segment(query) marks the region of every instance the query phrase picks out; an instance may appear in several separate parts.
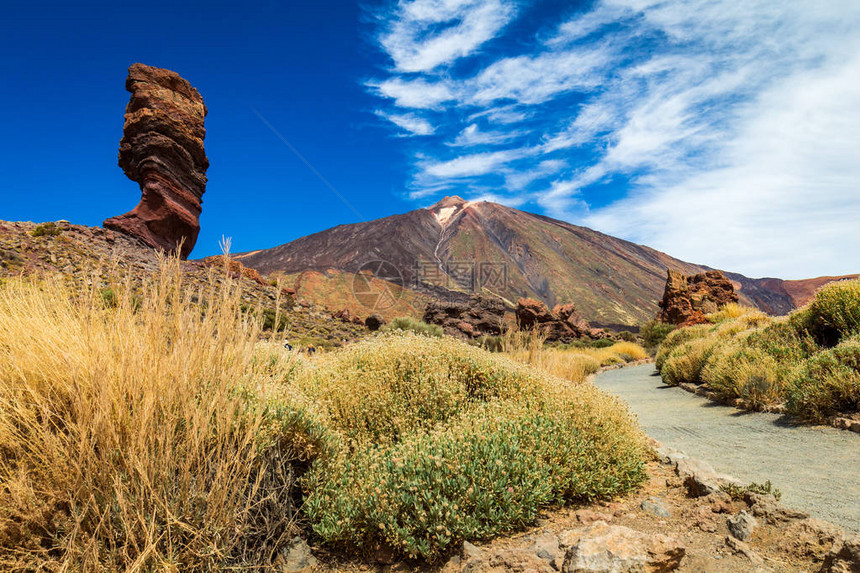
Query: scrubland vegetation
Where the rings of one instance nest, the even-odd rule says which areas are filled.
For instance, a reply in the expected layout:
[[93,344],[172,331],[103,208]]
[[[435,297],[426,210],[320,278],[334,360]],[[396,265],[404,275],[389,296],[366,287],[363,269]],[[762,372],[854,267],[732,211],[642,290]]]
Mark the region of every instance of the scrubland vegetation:
[[609,345],[600,347],[586,346],[552,347],[546,345],[543,337],[533,332],[509,332],[502,338],[502,349],[514,360],[538,368],[558,377],[574,382],[581,382],[589,375],[598,372],[601,367],[625,363],[648,358],[648,353],[639,345],[631,342],[623,341],[619,342],[609,341]]
[[811,422],[821,422],[835,414],[856,414],[860,408],[860,279],[833,283],[821,288],[809,304],[786,317],[771,318],[756,310],[731,305],[708,317],[711,323],[675,330],[666,337],[657,354],[656,362],[665,382],[671,385],[683,383],[705,384],[718,398],[730,401],[740,399],[749,409],[766,409],[783,404],[790,414]]
[[[560,356],[573,351],[540,349],[511,358],[450,339],[399,332],[384,333],[310,360],[263,341],[261,314],[242,309],[240,293],[229,284],[184,285],[176,263],[168,261],[141,294],[124,284],[110,285],[110,298],[99,288],[81,292],[59,281],[7,280],[0,292],[0,570],[213,570],[270,567],[289,538],[300,532],[334,548],[367,553],[384,547],[401,556],[435,561],[464,539],[483,539],[531,522],[541,507],[572,501],[605,498],[628,491],[644,479],[645,439],[623,405],[562,368]],[[592,350],[591,365],[636,355],[635,347]],[[529,362],[568,378],[562,379],[518,361]]]

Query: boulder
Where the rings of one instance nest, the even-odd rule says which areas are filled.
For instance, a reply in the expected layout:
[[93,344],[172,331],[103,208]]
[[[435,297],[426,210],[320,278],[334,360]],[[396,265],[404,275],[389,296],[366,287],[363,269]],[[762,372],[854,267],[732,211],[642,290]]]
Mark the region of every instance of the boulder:
[[661,310],[656,317],[662,322],[684,326],[707,322],[704,315],[717,311],[719,307],[738,301],[738,296],[734,289],[734,285],[719,271],[709,271],[691,276],[687,276],[679,272],[669,269],[663,297],[659,304]]
[[748,541],[752,536],[752,532],[758,525],[756,519],[745,511],[741,510],[737,515],[727,518],[726,523],[729,531],[733,537],[741,541]]
[[432,301],[427,304],[423,317],[424,322],[441,326],[445,334],[463,339],[473,339],[485,335],[497,335],[501,334],[504,322],[505,306],[501,300],[473,294],[466,302],[440,301]]
[[660,534],[647,534],[622,526],[615,526],[602,522],[597,522],[587,528],[562,535],[562,545],[567,547],[562,569],[564,573],[599,573],[611,572],[615,573],[636,572],[664,572],[673,571],[678,568],[687,551],[684,544],[675,538]]
[[769,524],[774,525],[809,518],[808,514],[804,512],[785,507],[778,503],[774,496],[767,494],[762,494],[751,492],[747,492],[744,496],[745,502],[750,506],[750,510],[753,516],[762,519]]
[[385,319],[380,315],[376,313],[373,313],[366,318],[364,322],[365,326],[372,331],[376,331],[386,324]]
[[130,179],[139,183],[142,194],[140,203],[129,213],[104,220],[104,227],[135,237],[152,247],[179,254],[184,260],[190,254],[197,240],[202,201],[207,181],[206,172],[209,165],[204,148],[206,107],[198,91],[175,72],[137,63],[129,67],[126,88],[132,95],[126,108],[124,128],[119,150],[119,165]]

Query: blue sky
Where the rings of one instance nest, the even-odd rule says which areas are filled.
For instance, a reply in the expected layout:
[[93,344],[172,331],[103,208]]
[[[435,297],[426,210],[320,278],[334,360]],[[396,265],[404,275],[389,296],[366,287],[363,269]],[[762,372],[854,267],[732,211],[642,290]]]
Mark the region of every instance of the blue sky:
[[612,0],[585,2],[495,0],[323,1],[312,2],[206,3],[23,3],[7,6],[0,27],[0,107],[1,219],[38,221],[60,219],[92,225],[133,208],[140,193],[115,164],[127,94],[123,88],[126,66],[136,61],[176,70],[200,90],[208,106],[206,147],[211,163],[196,256],[214,254],[221,235],[232,236],[234,251],[269,247],[339,224],[367,220],[428,205],[451,193],[471,200],[488,199],[584,225],[663,250],[682,259],[757,276],[797,277],[860,272],[860,5],[856,1]]

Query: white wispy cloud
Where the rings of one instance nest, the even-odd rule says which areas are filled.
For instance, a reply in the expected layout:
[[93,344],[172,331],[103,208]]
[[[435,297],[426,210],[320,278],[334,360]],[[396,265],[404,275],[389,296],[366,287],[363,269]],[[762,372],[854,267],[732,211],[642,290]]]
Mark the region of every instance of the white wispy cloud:
[[414,114],[391,114],[380,111],[376,111],[377,115],[388,120],[405,131],[409,135],[414,135],[421,136],[432,135],[435,131],[434,126],[426,119]]
[[472,54],[483,44],[497,35],[516,13],[516,4],[510,1],[498,0],[401,0],[379,40],[381,45],[393,60],[397,71],[404,72],[425,72]]
[[520,149],[480,153],[461,156],[445,161],[423,161],[422,166],[422,173],[425,177],[435,179],[433,180],[472,177],[482,175],[501,169],[509,163],[524,156],[528,151]]
[[448,143],[449,146],[456,147],[469,147],[479,145],[496,145],[508,142],[521,136],[523,133],[519,131],[481,131],[477,124],[470,124],[460,132],[454,141]]
[[455,97],[448,86],[441,82],[430,83],[423,79],[409,80],[398,78],[392,78],[381,82],[368,82],[366,85],[375,91],[379,96],[393,100],[396,107],[423,109],[433,109],[438,108],[440,104],[453,100]]
[[550,51],[533,56],[520,56],[502,59],[485,68],[476,78],[467,83],[471,101],[478,105],[484,105],[501,100],[512,100],[522,104],[534,105],[546,102],[560,94],[577,90],[589,90],[597,87],[604,76],[603,71],[610,62],[612,49],[607,45],[600,45],[589,49],[557,52]]

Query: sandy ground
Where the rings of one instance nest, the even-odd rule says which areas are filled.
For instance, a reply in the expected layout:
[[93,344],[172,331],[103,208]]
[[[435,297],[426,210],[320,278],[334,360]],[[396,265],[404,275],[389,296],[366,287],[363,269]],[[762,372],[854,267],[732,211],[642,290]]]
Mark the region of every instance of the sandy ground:
[[860,434],[826,427],[796,426],[783,416],[773,414],[751,413],[720,405],[680,389],[665,386],[651,364],[602,372],[593,380],[597,386],[615,394],[627,401],[648,435],[693,457],[708,461],[717,471],[734,476],[743,481],[761,483],[769,479],[783,493],[782,503],[856,532],[860,532]]

